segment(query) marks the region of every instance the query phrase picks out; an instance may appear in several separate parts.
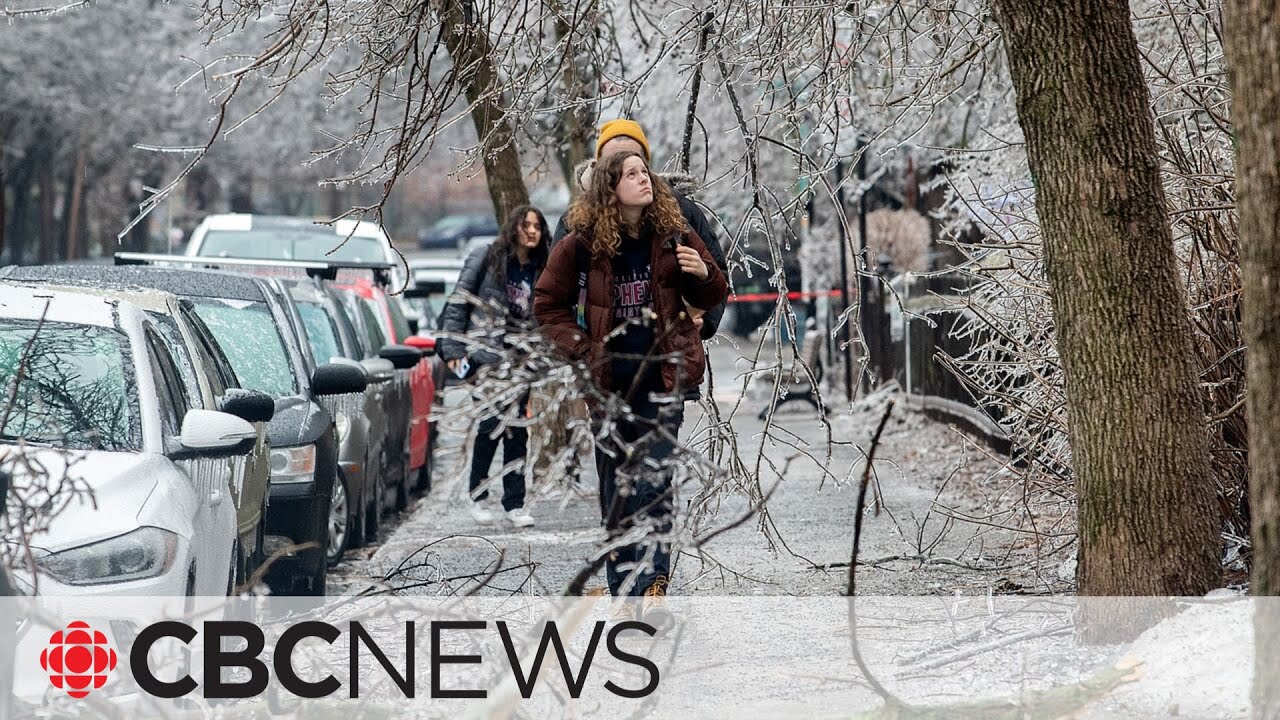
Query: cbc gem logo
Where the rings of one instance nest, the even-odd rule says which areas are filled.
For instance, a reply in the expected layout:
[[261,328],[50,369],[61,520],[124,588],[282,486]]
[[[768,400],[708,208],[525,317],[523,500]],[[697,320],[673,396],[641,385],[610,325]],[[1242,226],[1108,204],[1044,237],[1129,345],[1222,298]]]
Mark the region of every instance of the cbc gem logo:
[[117,666],[117,655],[108,643],[105,635],[81,621],[74,621],[63,630],[55,632],[50,638],[49,645],[40,655],[40,665],[48,674],[52,685],[56,688],[65,690],[70,697],[79,699],[87,696],[91,689],[101,688],[105,684],[108,674]]

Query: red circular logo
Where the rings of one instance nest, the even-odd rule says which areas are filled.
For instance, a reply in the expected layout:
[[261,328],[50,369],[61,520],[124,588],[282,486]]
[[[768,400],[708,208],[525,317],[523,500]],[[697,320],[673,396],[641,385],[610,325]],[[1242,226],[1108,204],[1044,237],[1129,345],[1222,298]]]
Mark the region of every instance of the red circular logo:
[[117,666],[117,655],[108,643],[105,635],[79,620],[69,624],[66,629],[56,632],[51,636],[48,647],[40,654],[40,665],[49,674],[50,682],[54,687],[65,690],[71,698],[85,698],[92,689],[100,688],[105,684],[108,674]]

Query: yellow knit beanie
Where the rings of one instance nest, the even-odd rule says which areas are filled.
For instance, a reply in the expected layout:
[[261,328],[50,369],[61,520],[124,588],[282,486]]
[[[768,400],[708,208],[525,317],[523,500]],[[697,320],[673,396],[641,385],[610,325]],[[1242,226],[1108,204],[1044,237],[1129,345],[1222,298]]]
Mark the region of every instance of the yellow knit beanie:
[[637,141],[643,148],[646,162],[650,162],[650,146],[641,126],[633,120],[625,119],[615,119],[605,123],[601,126],[596,145],[596,159],[600,158],[603,147],[609,141],[617,137],[628,137]]

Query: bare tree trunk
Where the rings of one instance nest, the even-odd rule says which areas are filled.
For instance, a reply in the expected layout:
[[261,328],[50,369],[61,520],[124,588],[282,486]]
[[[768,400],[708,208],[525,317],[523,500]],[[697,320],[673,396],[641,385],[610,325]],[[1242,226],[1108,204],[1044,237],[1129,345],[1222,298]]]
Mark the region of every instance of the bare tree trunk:
[[518,151],[514,141],[514,132],[501,107],[502,83],[492,59],[492,50],[485,26],[476,19],[477,10],[472,0],[443,0],[443,15],[448,28],[445,33],[445,42],[455,67],[462,71],[466,98],[473,106],[471,114],[483,151],[483,161],[487,183],[498,222],[500,228],[510,211],[530,201],[522,173]]
[[[1237,140],[1235,193],[1240,219],[1240,241],[1243,291],[1242,316],[1247,355],[1247,409],[1250,429],[1249,446],[1249,475],[1253,557],[1251,587],[1256,596],[1280,596],[1280,417],[1274,412],[1280,399],[1280,291],[1280,217],[1274,209],[1280,190],[1280,29],[1277,25],[1279,8],[1274,0],[1236,0],[1226,5],[1226,48],[1233,100],[1231,114]],[[1259,598],[1255,614],[1255,660],[1253,688],[1253,718],[1280,718],[1280,639],[1280,614],[1275,597]]]
[[1086,595],[1200,596],[1220,583],[1220,522],[1208,460],[1206,427],[1184,294],[1177,271],[1149,105],[1127,3],[1117,0],[994,0],[995,17],[1003,33],[1036,193],[1059,350],[1065,379],[1078,502],[1079,592]]
[[84,146],[80,145],[77,149],[76,158],[68,185],[66,212],[65,259],[75,259],[81,257],[80,249],[81,245],[80,239],[82,231],[80,226],[83,201],[84,181],[87,159],[87,152]]

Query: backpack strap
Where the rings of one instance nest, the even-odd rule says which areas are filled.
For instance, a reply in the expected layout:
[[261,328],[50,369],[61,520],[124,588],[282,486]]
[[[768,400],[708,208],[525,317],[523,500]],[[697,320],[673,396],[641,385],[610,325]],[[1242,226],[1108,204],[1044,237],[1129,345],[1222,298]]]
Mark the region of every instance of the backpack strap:
[[575,265],[577,273],[578,301],[576,307],[576,317],[578,325],[584,329],[588,329],[586,317],[588,279],[590,267],[590,253],[582,241],[580,236],[575,235],[573,239],[575,254]]

